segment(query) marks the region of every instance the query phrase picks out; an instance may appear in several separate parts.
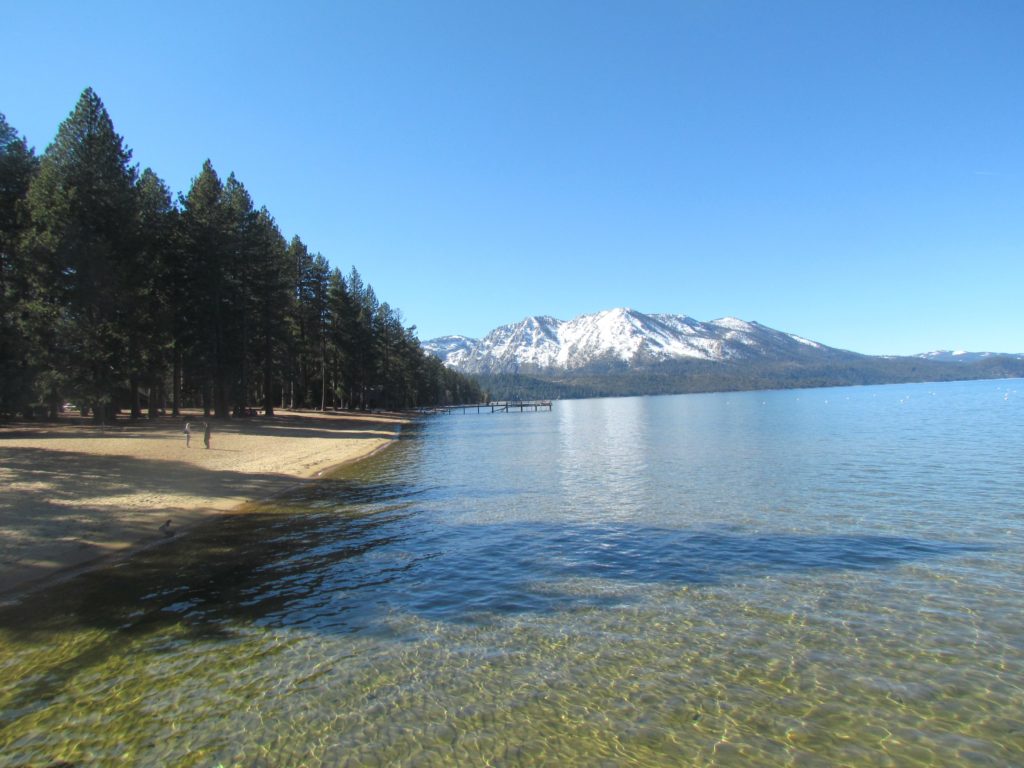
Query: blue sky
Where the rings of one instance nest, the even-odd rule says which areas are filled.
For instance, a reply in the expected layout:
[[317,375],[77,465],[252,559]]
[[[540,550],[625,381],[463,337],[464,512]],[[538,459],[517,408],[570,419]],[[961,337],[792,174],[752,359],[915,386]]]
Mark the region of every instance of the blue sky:
[[533,313],[569,318],[617,306],[710,319],[731,315],[847,349],[874,354],[911,354],[940,348],[1024,352],[1024,2],[821,1],[525,2],[123,3],[38,2],[6,4],[0,62],[0,113],[42,153],[86,86],[96,89],[139,165],[152,167],[174,191],[186,191],[207,157],[223,177],[233,171],[289,237],[296,234],[346,273],[352,264],[425,338],[454,333],[476,336]]

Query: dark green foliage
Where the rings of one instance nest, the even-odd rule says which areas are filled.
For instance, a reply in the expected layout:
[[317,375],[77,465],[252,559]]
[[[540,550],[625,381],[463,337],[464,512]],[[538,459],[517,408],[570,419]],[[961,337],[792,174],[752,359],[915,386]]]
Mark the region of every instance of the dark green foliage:
[[232,275],[230,222],[224,200],[224,187],[211,162],[207,159],[200,173],[194,180],[187,196],[181,199],[181,235],[183,268],[187,277],[182,300],[184,354],[188,364],[184,367],[183,390],[200,394],[206,414],[227,415],[228,383],[228,358],[225,305],[230,303]]
[[378,308],[378,303],[372,287],[365,285],[358,271],[353,266],[347,281],[348,307],[348,316],[346,322],[351,354],[348,359],[349,376],[347,389],[354,405],[360,408],[367,408],[373,400],[373,375],[376,365],[377,350],[373,344],[374,316]]
[[311,253],[297,236],[288,244],[267,209],[256,209],[247,190],[233,174],[223,182],[208,160],[176,206],[165,184],[148,168],[139,176],[100,99],[88,88],[39,162],[0,114],[0,415],[44,408],[52,416],[67,398],[92,409],[98,420],[125,408],[135,417],[202,404],[206,413],[222,417],[247,414],[257,407],[269,414],[279,405],[313,408],[403,408],[479,399],[480,389],[470,380],[446,369],[422,351],[412,328],[403,326],[400,312],[382,303],[353,267],[347,280],[320,255]]
[[[255,394],[251,401],[262,405],[267,414],[272,416],[277,394],[275,373],[286,358],[288,331],[287,316],[292,289],[286,243],[269,212],[264,208],[258,212],[254,223],[253,258],[247,283],[252,305],[254,344],[250,346],[254,372],[259,372],[259,377],[253,382],[252,390]],[[236,405],[241,407],[247,404],[243,401]]]
[[0,413],[24,411],[32,400],[35,371],[30,362],[30,349],[25,336],[25,311],[31,297],[26,279],[26,265],[21,261],[23,254],[20,244],[28,219],[24,203],[30,185],[38,169],[38,160],[23,138],[19,138],[4,116],[0,113]]
[[[300,293],[305,292],[296,321],[299,328],[293,392],[299,404],[317,401],[323,408],[388,409],[416,408],[445,403],[477,402],[481,399],[481,390],[475,381],[443,367],[436,358],[423,352],[413,327],[405,327],[399,311],[379,302],[371,286],[366,285],[354,267],[346,280],[338,270],[329,271],[321,256],[297,260],[306,266],[307,279],[300,281]],[[293,241],[292,250],[301,257],[303,249]]]
[[133,272],[135,220],[135,169],[129,165],[131,152],[125,148],[98,96],[90,89],[85,90],[72,114],[61,124],[54,142],[42,156],[39,171],[27,192],[28,210],[31,221],[24,241],[30,266],[28,277],[36,301],[30,328],[38,355],[37,364],[44,370],[42,395],[54,411],[62,394],[67,393],[90,405],[99,419],[109,412],[116,387],[126,378],[130,362],[123,336],[132,321],[129,280]]
[[133,264],[133,274],[129,282],[129,297],[133,304],[132,316],[134,320],[129,329],[130,369],[130,404],[133,416],[141,416],[140,388],[144,389],[148,415],[154,419],[166,397],[165,373],[173,363],[176,321],[174,301],[180,290],[176,280],[178,220],[170,192],[162,180],[148,167],[141,175],[136,186],[137,212],[137,257]]
[[293,407],[321,407],[326,397],[325,370],[326,366],[329,287],[330,271],[325,259],[320,254],[312,255],[300,238],[294,237],[288,248],[288,258],[295,268],[294,295],[291,305],[291,316],[296,338],[291,357],[290,402]]

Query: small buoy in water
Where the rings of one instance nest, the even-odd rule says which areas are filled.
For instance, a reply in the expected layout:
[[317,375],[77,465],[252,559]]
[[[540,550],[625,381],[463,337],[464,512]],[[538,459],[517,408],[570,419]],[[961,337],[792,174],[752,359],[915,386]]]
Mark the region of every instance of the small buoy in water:
[[159,529],[166,537],[175,536],[175,532],[171,530],[171,526],[172,522],[169,518],[165,523],[160,526]]

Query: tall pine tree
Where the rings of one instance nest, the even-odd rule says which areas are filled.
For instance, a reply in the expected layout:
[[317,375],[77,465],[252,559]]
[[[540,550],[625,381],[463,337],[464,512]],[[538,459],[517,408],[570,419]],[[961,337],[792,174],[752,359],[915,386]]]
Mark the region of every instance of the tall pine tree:
[[274,415],[276,381],[275,372],[280,364],[287,342],[287,317],[291,288],[289,276],[288,250],[284,239],[268,211],[264,208],[257,213],[254,225],[254,255],[249,274],[249,283],[253,307],[253,323],[257,344],[253,346],[254,368],[260,372],[258,399],[262,404],[266,415]]
[[175,229],[177,224],[177,215],[167,185],[148,167],[141,175],[136,186],[137,208],[136,258],[130,294],[136,309],[131,339],[132,357],[132,401],[133,415],[139,415],[139,385],[145,386],[149,418],[154,418],[163,406],[166,375],[173,362],[175,330],[172,300],[175,294],[176,284],[173,279],[173,270],[176,259]]
[[4,115],[0,113],[0,414],[11,414],[25,411],[33,398],[32,387],[35,372],[30,365],[30,352],[24,329],[23,311],[30,297],[24,276],[25,265],[21,258],[21,239],[27,223],[27,214],[24,203],[30,185],[38,169],[38,160],[26,143],[7,122]]
[[181,309],[184,322],[184,386],[192,385],[200,390],[205,416],[212,412],[221,417],[229,416],[228,401],[230,376],[229,321],[229,306],[233,277],[230,272],[231,250],[229,218],[223,199],[224,187],[211,162],[207,159],[200,173],[194,180],[187,196],[181,199],[182,211],[181,217],[182,265],[188,278],[181,299]]
[[27,242],[36,268],[32,277],[41,305],[35,317],[36,343],[51,376],[49,383],[51,411],[61,388],[82,399],[93,408],[98,420],[109,415],[119,392],[125,391],[128,368],[126,333],[132,321],[131,302],[125,300],[132,261],[137,254],[133,242],[135,211],[135,169],[129,164],[131,157],[99,97],[90,89],[85,89],[71,115],[61,124],[54,142],[47,148],[28,194],[28,206],[32,222]]

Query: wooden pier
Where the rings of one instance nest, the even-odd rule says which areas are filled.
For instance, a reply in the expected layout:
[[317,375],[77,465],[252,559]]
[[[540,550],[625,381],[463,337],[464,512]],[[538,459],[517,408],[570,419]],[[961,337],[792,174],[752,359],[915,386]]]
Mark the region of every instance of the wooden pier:
[[431,412],[444,414],[463,413],[503,413],[552,410],[552,401],[548,400],[528,401],[503,401],[463,405],[437,406]]

